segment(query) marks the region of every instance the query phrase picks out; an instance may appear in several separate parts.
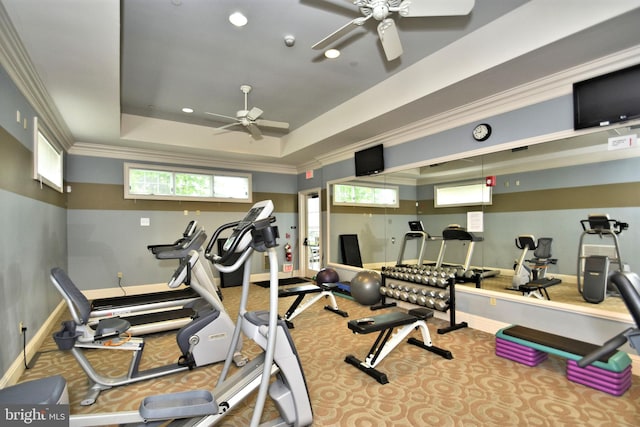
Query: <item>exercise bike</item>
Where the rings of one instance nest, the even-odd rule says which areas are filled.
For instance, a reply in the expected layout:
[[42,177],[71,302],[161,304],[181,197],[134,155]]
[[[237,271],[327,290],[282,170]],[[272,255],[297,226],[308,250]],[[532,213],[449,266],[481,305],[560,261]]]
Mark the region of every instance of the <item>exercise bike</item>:
[[[537,241],[533,235],[519,235],[515,241],[516,247],[522,251],[520,256],[514,265],[514,273],[511,286],[506,288],[508,290],[513,290],[522,292],[524,296],[533,296],[539,299],[550,299],[547,288],[561,283],[560,279],[545,277],[548,266],[557,263],[557,259],[551,257],[551,250],[552,238],[546,237],[539,238]],[[534,250],[533,258],[526,260],[529,250]]]
[[[191,321],[179,329],[176,335],[176,342],[181,355],[176,363],[138,371],[144,348],[144,339],[140,337],[133,337],[129,331],[131,324],[126,318],[115,317],[103,318],[95,322],[90,317],[92,306],[62,268],[51,269],[51,280],[63,297],[73,318],[64,322],[61,330],[53,336],[59,349],[70,351],[90,380],[90,387],[81,405],[88,406],[94,403],[101,392],[110,388],[181,372],[225,360],[229,349],[232,344],[232,336],[235,326],[210,280],[205,268],[199,260],[199,251],[191,250],[188,257],[183,259],[167,285],[173,289],[185,283],[195,290],[208,304],[200,304]],[[132,351],[131,361],[126,374],[118,377],[110,377],[100,374],[92,365],[84,353],[89,349],[101,349],[111,351]],[[241,354],[242,342],[238,341],[234,345],[234,361],[237,366],[243,366],[247,359]]]

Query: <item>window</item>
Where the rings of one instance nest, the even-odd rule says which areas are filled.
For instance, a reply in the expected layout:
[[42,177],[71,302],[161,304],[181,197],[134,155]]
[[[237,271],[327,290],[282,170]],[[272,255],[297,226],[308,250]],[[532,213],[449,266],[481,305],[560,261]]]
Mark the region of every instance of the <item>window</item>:
[[34,136],[33,153],[34,157],[33,178],[62,193],[63,191],[63,151],[54,145],[44,133],[44,129],[39,126],[38,118],[34,116]]
[[484,181],[472,181],[450,185],[438,185],[434,186],[434,207],[470,206],[477,205],[490,205],[492,202],[492,187],[487,186]]
[[399,191],[398,187],[390,186],[379,187],[363,184],[333,184],[334,194],[333,205],[358,206],[391,207],[399,207],[398,195]]
[[124,173],[125,185],[125,199],[186,200],[221,201],[235,201],[252,202],[251,174],[213,172],[151,165],[125,163]]

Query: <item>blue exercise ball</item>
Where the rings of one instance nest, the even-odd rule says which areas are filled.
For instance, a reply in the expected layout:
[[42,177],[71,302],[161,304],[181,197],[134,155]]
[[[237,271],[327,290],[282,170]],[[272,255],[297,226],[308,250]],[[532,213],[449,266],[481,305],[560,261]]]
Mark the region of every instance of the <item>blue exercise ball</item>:
[[357,273],[350,282],[350,292],[352,297],[359,303],[363,305],[372,305],[380,301],[381,297],[380,290],[382,283],[382,278],[379,272],[369,270],[365,270]]

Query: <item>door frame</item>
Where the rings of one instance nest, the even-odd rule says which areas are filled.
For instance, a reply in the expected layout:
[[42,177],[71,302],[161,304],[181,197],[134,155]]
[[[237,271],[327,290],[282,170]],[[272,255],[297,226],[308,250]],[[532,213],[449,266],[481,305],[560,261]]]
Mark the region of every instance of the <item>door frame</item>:
[[323,252],[322,212],[322,196],[321,188],[318,187],[298,192],[298,223],[299,227],[298,238],[299,275],[306,277],[314,277],[318,270],[313,270],[309,268],[309,252],[307,246],[303,244],[308,235],[307,211],[307,199],[312,195],[318,195],[320,209],[319,214],[319,240],[320,262],[320,266],[322,266]]

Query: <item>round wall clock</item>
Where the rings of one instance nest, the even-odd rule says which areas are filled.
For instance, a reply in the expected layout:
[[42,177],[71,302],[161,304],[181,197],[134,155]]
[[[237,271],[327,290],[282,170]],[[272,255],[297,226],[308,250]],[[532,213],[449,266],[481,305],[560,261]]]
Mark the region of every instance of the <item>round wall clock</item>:
[[484,141],[488,139],[490,137],[491,133],[491,127],[489,124],[483,123],[482,124],[478,124],[473,130],[472,134],[475,140],[478,141]]

